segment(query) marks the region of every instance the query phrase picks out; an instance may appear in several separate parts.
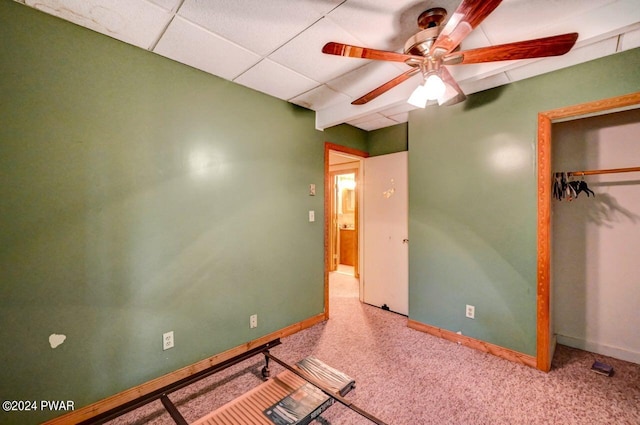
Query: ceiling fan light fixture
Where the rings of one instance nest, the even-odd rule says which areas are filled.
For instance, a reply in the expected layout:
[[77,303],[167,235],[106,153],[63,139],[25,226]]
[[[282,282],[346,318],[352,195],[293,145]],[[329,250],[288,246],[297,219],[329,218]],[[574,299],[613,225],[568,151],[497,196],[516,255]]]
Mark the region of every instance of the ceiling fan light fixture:
[[441,98],[445,94],[446,86],[442,79],[437,72],[434,71],[427,73],[424,85],[419,85],[413,92],[408,100],[408,103],[416,107],[425,108],[429,100],[436,100]]
[[441,105],[447,104],[447,102],[451,101],[455,98],[461,94],[454,88],[449,85],[446,85],[446,88],[442,95],[437,99],[438,103],[438,105],[443,106]]
[[437,73],[433,72],[433,73],[428,74],[424,86],[426,90],[425,94],[428,100],[435,100],[441,97],[445,93],[446,87],[441,77]]
[[418,85],[409,98],[407,102],[413,106],[421,108],[425,108],[428,101],[426,91],[427,93],[427,89],[423,84]]

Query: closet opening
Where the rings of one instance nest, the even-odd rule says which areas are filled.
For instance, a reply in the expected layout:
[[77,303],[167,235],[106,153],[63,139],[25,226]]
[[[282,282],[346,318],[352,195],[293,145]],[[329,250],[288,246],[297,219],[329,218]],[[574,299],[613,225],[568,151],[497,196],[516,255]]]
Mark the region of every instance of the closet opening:
[[[622,343],[628,347],[631,355],[640,353],[632,326],[616,315],[622,308],[630,308],[623,297],[639,299],[637,285],[629,285],[629,280],[636,277],[624,278],[624,271],[617,277],[614,269],[622,267],[616,261],[626,261],[629,267],[634,267],[631,252],[623,260],[608,253],[617,241],[623,252],[627,243],[625,234],[636,231],[640,225],[640,175],[636,169],[640,163],[630,163],[633,157],[640,161],[640,141],[621,140],[622,136],[605,137],[592,127],[612,127],[594,120],[620,120],[629,124],[639,121],[640,92],[623,96],[540,113],[538,117],[538,245],[537,368],[549,372],[556,342],[593,352],[605,350],[601,354],[633,361],[619,352],[607,351],[606,347]],[[629,111],[622,119],[614,114]],[[568,191],[564,195],[558,192],[559,186]],[[632,333],[626,336],[619,332],[626,329]],[[630,150],[627,155],[620,151]]]
[[552,124],[552,167],[554,174],[554,196],[551,208],[551,252],[552,330],[558,344],[586,351],[601,356],[607,356],[640,364],[640,337],[637,331],[637,312],[640,308],[640,287],[638,281],[640,270],[635,254],[640,251],[640,116],[640,108]]

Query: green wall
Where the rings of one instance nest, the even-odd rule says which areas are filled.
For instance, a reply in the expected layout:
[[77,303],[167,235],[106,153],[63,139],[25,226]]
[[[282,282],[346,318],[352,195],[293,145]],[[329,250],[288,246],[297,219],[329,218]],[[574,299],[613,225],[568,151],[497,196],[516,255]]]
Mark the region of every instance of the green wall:
[[404,123],[368,132],[367,135],[367,144],[369,156],[375,156],[399,152],[408,150],[408,123]]
[[[466,102],[452,107],[430,108],[409,113],[409,194],[410,284],[409,311],[412,319],[532,355],[536,354],[536,288],[537,170],[536,157],[538,112],[624,94],[640,90],[640,48],[469,96]],[[465,304],[475,305],[475,320],[465,318]]]
[[[6,0],[0,0],[0,328],[0,399],[5,400],[72,400],[78,408],[323,312],[323,152],[325,140],[366,151],[366,132],[345,125],[320,132],[314,129],[314,113],[237,85]],[[40,411],[33,413],[0,413],[0,423],[35,423],[60,414]],[[162,352],[162,333],[174,330],[176,348]],[[50,334],[66,334],[66,342],[54,349],[48,344]],[[249,329],[249,315],[259,314],[259,328]],[[317,184],[317,197],[308,196],[308,184]],[[310,209],[316,210],[316,222],[307,222]]]

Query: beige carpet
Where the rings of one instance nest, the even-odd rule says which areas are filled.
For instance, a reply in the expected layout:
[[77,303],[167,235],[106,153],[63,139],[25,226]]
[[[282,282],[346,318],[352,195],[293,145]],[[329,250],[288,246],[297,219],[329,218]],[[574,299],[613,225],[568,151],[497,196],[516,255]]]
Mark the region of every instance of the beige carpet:
[[[558,345],[550,374],[517,364],[407,328],[405,317],[360,303],[357,298],[357,281],[348,275],[334,273],[331,277],[331,319],[283,340],[283,344],[273,349],[273,354],[291,363],[311,354],[355,378],[357,387],[346,398],[390,424],[492,424],[621,424],[640,425],[640,365],[626,362]],[[195,420],[260,383],[261,358],[254,358],[173,394],[171,398],[188,421]],[[171,418],[164,412],[161,403],[157,402],[111,422],[115,424],[173,424]],[[354,425],[371,423],[340,404],[336,404],[323,414],[319,422],[326,425]],[[595,359],[611,364],[616,369],[613,377],[601,376],[589,370]],[[283,370],[274,365],[273,373]]]

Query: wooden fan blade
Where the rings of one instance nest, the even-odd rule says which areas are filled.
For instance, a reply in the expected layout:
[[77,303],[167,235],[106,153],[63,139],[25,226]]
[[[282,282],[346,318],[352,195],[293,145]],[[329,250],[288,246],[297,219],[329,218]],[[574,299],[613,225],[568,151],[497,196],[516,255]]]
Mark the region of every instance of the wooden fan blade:
[[410,59],[421,61],[425,59],[420,56],[401,54],[396,52],[373,49],[355,46],[334,42],[329,42],[323,47],[322,52],[326,54],[341,56],[367,59],[388,61],[405,62]]
[[475,28],[500,4],[502,0],[463,0],[449,20],[430,49],[430,54],[437,59],[454,50],[471,31]]
[[508,60],[536,58],[562,55],[568,52],[574,45],[578,37],[578,33],[568,33],[566,34],[524,41],[492,46],[453,53],[448,55],[443,58],[443,62],[450,65],[459,64],[468,64]]
[[361,105],[366,103],[376,98],[387,91],[405,81],[417,73],[420,72],[420,68],[415,67],[411,69],[389,81],[384,84],[352,102],[353,105]]
[[445,93],[438,99],[438,104],[441,106],[449,106],[466,100],[466,96],[456,81],[453,77],[445,67],[440,67],[440,73],[441,77],[446,87]]

